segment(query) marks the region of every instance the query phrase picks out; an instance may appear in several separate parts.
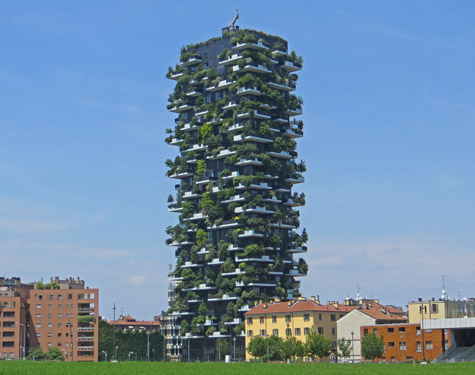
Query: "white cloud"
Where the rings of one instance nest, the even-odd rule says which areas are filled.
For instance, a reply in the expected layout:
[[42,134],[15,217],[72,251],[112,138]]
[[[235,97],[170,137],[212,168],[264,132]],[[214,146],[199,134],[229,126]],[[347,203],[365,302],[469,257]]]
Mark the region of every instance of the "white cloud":
[[128,283],[129,282],[134,285],[141,285],[147,282],[147,278],[143,275],[135,275],[128,279]]
[[58,223],[39,220],[5,219],[0,219],[0,231],[11,232],[9,233],[30,234],[47,233],[54,232],[63,231],[71,228],[71,225],[63,223]]

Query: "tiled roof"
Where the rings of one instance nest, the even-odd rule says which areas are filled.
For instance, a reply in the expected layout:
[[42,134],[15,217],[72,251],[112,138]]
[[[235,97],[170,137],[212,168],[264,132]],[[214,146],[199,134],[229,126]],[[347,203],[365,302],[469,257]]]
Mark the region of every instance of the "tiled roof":
[[407,321],[407,317],[405,316],[403,311],[398,309],[393,308],[389,308],[386,306],[378,304],[374,304],[370,307],[362,306],[359,311],[377,320],[382,321],[394,321],[403,322]]
[[256,306],[252,308],[244,314],[247,315],[268,314],[273,313],[310,312],[335,312],[346,313],[356,308],[356,306],[348,306],[341,304],[333,305],[321,305],[316,303],[312,301],[298,301],[289,306],[288,302],[266,303],[261,303]]

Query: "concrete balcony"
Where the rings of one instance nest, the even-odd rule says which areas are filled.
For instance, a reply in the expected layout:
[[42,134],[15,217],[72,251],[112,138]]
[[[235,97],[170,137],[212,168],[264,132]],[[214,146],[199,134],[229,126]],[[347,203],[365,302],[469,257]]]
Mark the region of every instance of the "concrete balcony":
[[224,105],[222,108],[224,111],[229,110],[231,110],[239,106],[237,103],[233,103],[232,102],[228,103],[225,107]]
[[[258,119],[266,120],[271,118],[271,116],[260,113],[258,111],[254,111],[253,114],[253,118]],[[251,116],[251,111],[247,112],[238,114],[237,117],[239,119],[243,119],[250,118]]]
[[293,62],[289,61],[285,61],[281,68],[290,72],[293,72],[298,71],[302,69],[300,66]]
[[214,230],[230,228],[236,228],[241,226],[243,225],[234,220],[229,220],[224,222],[219,225],[214,224],[213,226],[208,226],[207,229],[210,230]]
[[237,276],[241,274],[245,274],[245,272],[238,268],[237,267],[234,271],[230,272],[226,272],[221,274],[223,276]]
[[275,212],[276,211],[269,210],[265,207],[255,206],[257,207],[250,207],[245,209],[242,207],[236,207],[235,209],[235,213],[237,214],[244,213],[263,214],[274,214]]
[[194,174],[190,172],[183,172],[179,173],[176,173],[169,176],[171,178],[177,179],[181,179],[189,177],[192,177]]
[[200,264],[189,262],[191,261],[186,261],[185,264],[181,265],[181,268],[193,268],[202,267],[203,265],[204,264]]
[[235,131],[239,131],[243,129],[244,127],[243,125],[239,124],[234,124],[232,125],[228,128],[226,132],[230,133]]
[[83,336],[85,337],[79,336],[77,339],[77,341],[82,342],[92,342],[96,339],[94,337],[88,336]]
[[234,318],[233,321],[229,322],[225,322],[225,325],[237,325],[241,324],[242,320],[239,318]]
[[180,65],[187,67],[189,66],[196,65],[202,62],[202,61],[201,57],[197,56],[193,56],[187,60],[186,61],[181,63]]
[[306,253],[307,251],[307,247],[305,246],[298,246],[300,247],[296,247],[292,249],[287,250],[289,251],[287,252],[293,254],[302,253]]
[[210,339],[214,339],[225,338],[229,338],[232,336],[228,334],[222,334],[221,332],[217,331],[218,332],[215,332],[211,335],[207,337]]
[[258,232],[253,230],[247,230],[237,236],[240,238],[263,238],[264,236],[264,234]]
[[285,51],[277,49],[277,50],[272,51],[271,54],[276,57],[280,57],[285,56],[287,55],[287,51]]
[[225,158],[228,156],[232,155],[236,153],[236,151],[232,151],[228,149],[224,149],[226,150],[222,150],[215,156],[207,156],[207,159],[214,160]]
[[233,195],[235,196],[231,196],[229,199],[221,201],[220,203],[226,204],[228,203],[237,202],[241,202],[246,201],[246,198],[242,195]]
[[293,270],[289,270],[286,274],[288,276],[297,277],[301,277],[306,276],[306,274],[300,273],[300,271],[296,269],[291,269]]
[[172,246],[177,246],[175,247],[186,246],[193,245],[194,243],[195,242],[188,241],[176,242],[178,241],[174,241],[169,245]]
[[262,104],[260,108],[266,110],[273,110],[277,108],[277,107],[267,104]]
[[193,109],[193,106],[192,106],[188,104],[181,104],[183,105],[173,107],[169,109],[169,112],[178,113],[180,113],[189,110]]
[[290,92],[295,91],[295,87],[290,86],[273,82],[266,82],[267,86],[274,89],[286,92]]
[[184,221],[195,221],[204,220],[209,216],[202,214],[204,213],[194,213],[192,217],[188,218],[185,218]]
[[297,184],[305,182],[305,178],[303,177],[298,177],[294,178],[289,178],[285,179],[285,181],[290,183],[293,184]]
[[290,116],[296,116],[301,115],[303,114],[303,110],[299,108],[295,108],[297,109],[287,109],[284,113],[289,115]]
[[184,73],[182,72],[178,73],[174,73],[172,74],[168,77],[169,79],[177,81],[179,78],[180,77],[184,75]]
[[77,330],[79,332],[94,332],[95,328],[96,327],[78,327]]
[[238,311],[242,312],[246,312],[250,310],[252,308],[248,305],[245,305],[241,307]]
[[183,143],[183,139],[172,138],[168,143],[168,144],[173,145],[181,145],[179,144]]
[[232,48],[238,51],[246,50],[247,49],[263,50],[267,50],[270,49],[261,42],[256,42],[258,43],[238,43],[234,46]]
[[304,204],[300,202],[290,198],[288,200],[283,203],[283,204],[287,206],[294,207],[304,206]]
[[256,158],[254,159],[242,159],[238,162],[233,165],[240,166],[251,166],[249,165],[257,166],[261,166],[265,164]]
[[272,186],[271,188],[266,182],[262,182],[258,184],[251,184],[247,187],[244,185],[240,183],[239,184],[236,188],[238,190],[247,190],[251,189],[260,190],[272,190]]
[[228,246],[227,251],[231,252],[236,251],[242,251],[245,249],[242,247],[240,247],[236,245],[232,244]]
[[271,223],[270,226],[271,228],[288,229],[293,229],[297,228],[293,225],[280,222],[276,223]]
[[298,133],[294,130],[290,129],[286,129],[286,130],[283,135],[288,137],[291,138],[301,138],[303,135],[304,134]]
[[240,175],[238,171],[233,171],[230,175],[224,176],[221,178],[224,180],[232,179],[236,177],[239,177]]
[[257,136],[252,135],[243,137],[242,135],[235,135],[233,138],[234,142],[251,142],[267,144],[267,143],[271,143],[274,141],[271,139],[265,138]]
[[265,94],[258,89],[259,88],[253,87],[248,88],[244,87],[240,87],[237,91],[236,95],[240,96],[249,95],[260,96]]
[[197,97],[201,95],[202,95],[202,93],[198,91],[194,90],[192,90],[188,92],[187,91],[186,96],[191,97]]
[[243,258],[235,257],[235,261],[240,263],[241,262],[246,262],[244,263],[252,262],[271,263],[275,262],[274,261],[274,259],[269,257],[270,256],[261,256],[263,257],[247,258]]
[[193,199],[202,197],[202,194],[194,193],[192,191],[188,191],[183,194],[183,199]]
[[219,64],[227,66],[228,65],[234,64],[234,63],[242,58],[243,57],[239,54],[233,54],[233,55],[227,58],[228,59],[221,60],[220,59]]
[[208,147],[207,145],[199,144],[194,144],[191,148],[184,150],[182,150],[182,153],[186,153],[192,151],[193,151],[197,152],[206,150]]
[[250,283],[246,285],[252,287],[275,287],[278,285],[274,283]]
[[223,90],[228,88],[233,84],[237,82],[235,81],[231,81],[223,80],[219,82],[220,83],[216,86],[209,87],[205,90],[212,92]]
[[267,155],[272,157],[279,158],[283,159],[290,160],[294,158],[289,152],[285,151],[280,151],[282,152],[268,152],[266,153]]
[[82,352],[85,351],[94,351],[94,346],[79,346],[78,345],[77,350]]
[[262,65],[256,65],[248,64],[241,68],[239,65],[234,65],[233,68],[233,72],[241,73],[248,72],[259,73],[263,74],[272,73],[272,71]]
[[268,203],[272,203],[277,204],[282,202],[282,200],[277,199],[277,197],[275,196],[273,196],[270,198],[263,199],[263,202]]
[[218,258],[215,258],[211,260],[212,261],[207,263],[208,266],[213,265],[219,265],[224,264],[224,261],[223,261]]

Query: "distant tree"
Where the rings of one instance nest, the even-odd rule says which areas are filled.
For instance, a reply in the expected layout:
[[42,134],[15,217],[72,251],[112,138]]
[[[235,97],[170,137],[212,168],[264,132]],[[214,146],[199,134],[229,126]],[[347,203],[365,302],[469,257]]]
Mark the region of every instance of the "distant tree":
[[283,339],[277,336],[273,335],[269,336],[265,340],[266,357],[268,361],[279,361],[283,360],[282,351]]
[[312,329],[309,334],[307,338],[306,347],[308,355],[312,357],[317,357],[321,359],[328,357],[331,351],[331,340],[327,339],[322,335],[317,333]]
[[28,353],[27,358],[29,360],[35,360],[40,361],[44,359],[45,357],[45,353],[43,353],[42,349],[38,347],[39,348],[30,349]]
[[383,337],[379,337],[373,333],[369,333],[362,338],[361,347],[361,352],[362,356],[366,359],[373,360],[376,358],[381,358],[385,350],[385,346]]
[[62,350],[57,347],[50,347],[46,353],[45,354],[45,360],[54,361],[64,361],[64,358],[65,360]]
[[266,355],[267,347],[267,343],[265,339],[263,337],[259,336],[254,336],[250,341],[246,349],[253,357],[260,358],[264,357]]
[[217,345],[219,356],[220,358],[219,359],[220,361],[222,357],[230,354],[230,345],[228,340],[226,339],[219,339],[217,343]]
[[341,357],[346,358],[350,357],[351,351],[351,341],[346,339],[342,337],[343,338],[339,338],[337,342],[339,353]]
[[299,344],[303,343],[295,337],[293,336],[291,337],[287,337],[282,343],[282,359],[287,360],[295,358],[298,354],[299,348]]

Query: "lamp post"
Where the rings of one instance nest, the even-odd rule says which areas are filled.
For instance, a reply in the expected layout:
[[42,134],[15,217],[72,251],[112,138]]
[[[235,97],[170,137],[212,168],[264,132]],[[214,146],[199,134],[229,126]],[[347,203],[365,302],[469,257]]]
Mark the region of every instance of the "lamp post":
[[20,347],[22,350],[22,356],[24,361],[26,359],[25,355],[26,339],[26,328],[25,324],[24,324],[17,322],[15,324],[20,326],[20,330],[21,330],[21,326],[23,326],[23,346],[20,346]]
[[115,358],[116,362],[118,359],[117,354],[118,356],[118,346],[116,346],[115,349]]
[[105,362],[107,362],[107,354],[108,356],[107,351],[102,351],[103,355],[104,353],[105,358]]
[[352,340],[351,338],[352,346],[352,363],[354,363],[354,333],[352,330],[351,334]]
[[147,330],[146,332],[147,338],[147,361],[150,362],[150,342],[149,338],[150,334],[150,331]]
[[131,354],[135,353],[132,351],[131,350],[128,354],[128,359],[130,362],[130,358]]
[[404,341],[404,336],[402,333],[401,336],[400,335],[402,342],[401,340],[401,344],[400,346],[402,358],[402,362],[404,362],[404,352],[406,349],[406,345]]
[[423,300],[422,302],[422,298],[419,298],[419,301],[421,301],[420,309],[420,313],[422,314],[421,324],[422,342],[422,347],[423,361],[425,361],[425,351],[424,334],[424,329],[423,325],[424,319],[424,312],[427,312],[427,306],[425,306]]
[[234,351],[233,349],[234,355],[234,361],[236,361],[236,337],[233,337]]

